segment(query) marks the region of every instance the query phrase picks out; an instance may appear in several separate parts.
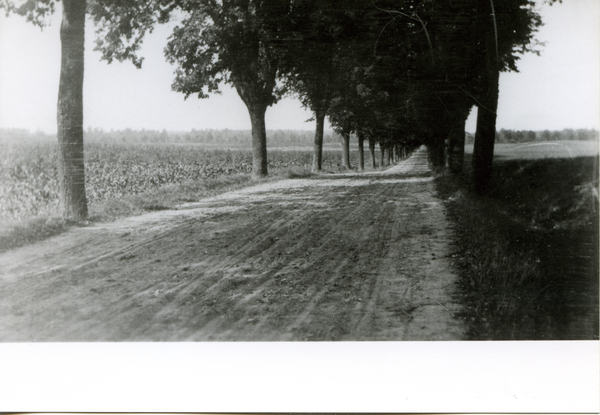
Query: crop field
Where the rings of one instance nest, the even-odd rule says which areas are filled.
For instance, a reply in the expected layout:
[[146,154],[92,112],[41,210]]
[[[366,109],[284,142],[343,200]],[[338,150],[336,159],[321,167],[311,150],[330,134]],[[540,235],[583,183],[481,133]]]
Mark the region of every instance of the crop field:
[[[91,206],[104,201],[152,191],[167,186],[181,185],[188,182],[199,181],[250,173],[252,166],[252,158],[250,149],[219,149],[190,144],[105,144],[92,142],[86,144],[85,156],[86,168],[86,192]],[[39,215],[55,215],[59,213],[59,189],[57,163],[57,145],[53,143],[30,143],[4,145],[0,157],[0,223],[18,222]],[[312,155],[310,149],[275,149],[269,151],[269,164],[270,174],[288,170],[298,170],[311,169]],[[327,171],[340,171],[341,151],[324,149],[323,168]],[[356,166],[358,155],[354,153],[352,162]]]
[[[559,158],[569,158],[585,156],[592,156],[598,154],[600,144],[596,141],[552,141],[549,142],[515,143],[516,144],[496,143],[494,147],[494,156],[497,161],[505,160],[528,159]],[[465,145],[465,154],[473,154],[473,145]]]
[[[185,183],[249,173],[253,167],[250,149],[225,149],[193,144],[123,144],[92,142],[86,144],[86,187],[88,200],[91,205],[129,195],[136,195],[168,186],[181,185]],[[57,145],[52,142],[27,141],[22,143],[3,145],[0,157],[0,224],[20,222],[34,216],[59,214],[59,190],[57,164]],[[598,154],[598,144],[594,141],[564,141],[556,142],[521,144],[496,144],[495,154],[496,160],[535,159],[553,157],[573,157]],[[292,169],[302,170],[311,169],[312,153],[310,147],[282,147],[269,150],[269,167],[271,174]],[[324,147],[323,165],[324,171],[341,171],[339,147]],[[357,165],[357,151],[351,151],[351,165]],[[472,153],[473,145],[467,145],[465,149],[467,155]]]

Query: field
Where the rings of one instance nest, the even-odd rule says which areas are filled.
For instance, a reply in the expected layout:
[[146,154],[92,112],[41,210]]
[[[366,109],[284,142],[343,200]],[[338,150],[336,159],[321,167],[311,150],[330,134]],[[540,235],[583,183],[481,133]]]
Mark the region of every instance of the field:
[[[569,158],[596,155],[599,150],[597,141],[555,141],[551,142],[543,142],[521,143],[514,144],[496,143],[494,149],[494,157],[496,161],[520,159],[563,158]],[[472,154],[473,150],[473,145],[465,145],[465,154]]]
[[[438,176],[437,184],[440,196],[445,199],[448,210],[456,225],[456,258],[465,307],[464,315],[471,323],[469,337],[476,340],[563,339],[598,339],[598,159],[596,142],[562,142],[537,145],[498,145],[491,188],[484,198],[472,193],[468,174],[462,180],[449,176]],[[466,167],[470,166],[471,147],[467,148]]]
[[[86,188],[90,211],[90,220],[103,221],[153,210],[167,209],[181,203],[196,201],[204,197],[250,184],[251,154],[250,149],[223,149],[192,144],[108,144],[93,142],[86,144]],[[55,143],[30,141],[17,144],[4,144],[0,160],[0,250],[12,247],[62,231],[65,225],[60,218],[58,173],[57,168],[57,147]],[[269,151],[269,171],[272,179],[308,174],[312,163],[311,148],[273,149]],[[324,148],[323,169],[327,172],[337,172],[343,170],[340,164],[341,153],[339,149]],[[353,165],[357,164],[358,153],[353,152],[351,158]]]

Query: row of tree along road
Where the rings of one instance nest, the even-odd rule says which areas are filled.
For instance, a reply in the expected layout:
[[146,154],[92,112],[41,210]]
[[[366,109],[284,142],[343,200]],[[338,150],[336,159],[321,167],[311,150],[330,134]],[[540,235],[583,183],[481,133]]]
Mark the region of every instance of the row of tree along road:
[[[83,149],[83,95],[85,20],[88,15],[96,25],[96,48],[107,62],[128,60],[140,68],[143,58],[138,55],[144,36],[160,23],[175,22],[173,31],[165,47],[165,58],[177,68],[172,86],[175,91],[204,98],[218,91],[222,84],[232,84],[248,109],[252,126],[253,178],[267,176],[266,110],[286,94],[293,94],[313,112],[316,123],[313,166],[315,173],[321,169],[324,121],[326,116],[343,139],[343,163],[348,166],[350,133],[358,137],[360,150],[367,139],[372,150],[377,142],[384,148],[405,149],[422,144],[428,145],[433,164],[443,165],[447,162],[451,172],[462,171],[466,119],[472,106],[479,107],[473,161],[474,181],[477,192],[484,192],[491,176],[496,124],[499,71],[515,71],[519,53],[535,52],[535,33],[542,22],[530,0],[156,0],[63,0],[61,31],[62,57],[57,111],[61,193],[64,218],[84,221],[87,217]],[[1,0],[0,8],[24,16],[35,25],[43,26],[59,0]]]

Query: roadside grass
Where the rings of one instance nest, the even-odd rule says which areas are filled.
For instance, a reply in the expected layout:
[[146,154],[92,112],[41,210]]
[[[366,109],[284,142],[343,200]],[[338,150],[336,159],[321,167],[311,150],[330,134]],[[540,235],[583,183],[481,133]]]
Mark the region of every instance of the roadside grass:
[[[86,145],[86,187],[88,198],[89,222],[106,222],[151,211],[171,209],[183,203],[190,202],[257,184],[251,177],[251,150],[210,149],[192,145],[124,145],[91,143]],[[71,227],[80,225],[63,220],[60,214],[56,147],[55,143],[29,143],[6,148],[0,159],[0,252],[39,241],[66,231]],[[308,150],[275,149],[269,151],[269,176],[259,182],[311,177],[312,151]],[[323,155],[323,175],[347,170],[340,165],[341,151],[326,150]],[[356,166],[358,155],[354,154],[351,160]]]
[[452,256],[456,260],[460,289],[460,299],[465,305],[463,316],[469,324],[468,337],[473,340],[554,340],[598,339],[598,156],[591,157],[502,160],[495,161],[493,178],[487,196],[477,196],[472,190],[469,154],[465,159],[466,175],[459,177],[440,173],[435,180],[439,196],[444,199],[450,216],[455,223],[456,249]]

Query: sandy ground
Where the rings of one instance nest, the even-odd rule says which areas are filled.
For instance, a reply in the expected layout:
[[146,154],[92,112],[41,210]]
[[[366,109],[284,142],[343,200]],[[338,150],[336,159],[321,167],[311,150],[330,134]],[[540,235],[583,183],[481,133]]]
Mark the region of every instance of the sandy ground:
[[0,341],[271,341],[460,340],[466,331],[463,322],[455,317],[460,307],[453,299],[456,277],[450,269],[451,229],[441,201],[435,197],[433,185],[424,147],[407,160],[381,173],[321,176],[307,179],[293,179],[259,185],[185,205],[176,210],[156,212],[115,222],[73,229],[62,236],[0,254]]

